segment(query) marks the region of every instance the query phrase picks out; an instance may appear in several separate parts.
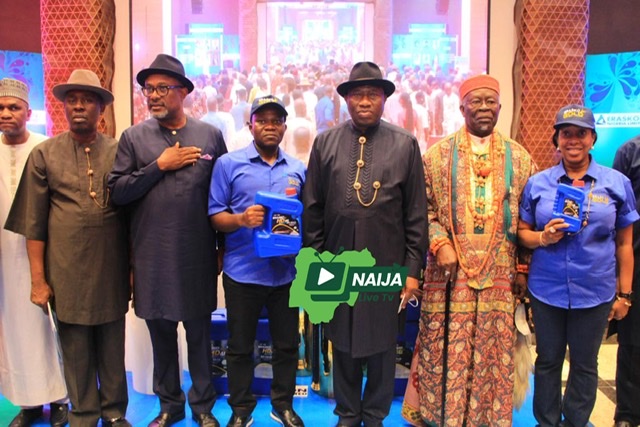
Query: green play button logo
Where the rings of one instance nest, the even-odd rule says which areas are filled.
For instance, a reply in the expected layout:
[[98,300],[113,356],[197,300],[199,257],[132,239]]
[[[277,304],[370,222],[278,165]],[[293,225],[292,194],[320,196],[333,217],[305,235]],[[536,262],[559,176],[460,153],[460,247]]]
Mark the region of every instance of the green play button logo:
[[342,262],[331,263],[317,262],[313,262],[309,267],[305,288],[309,293],[313,301],[343,301],[348,299],[348,289],[345,294],[344,274],[346,269],[346,264]]

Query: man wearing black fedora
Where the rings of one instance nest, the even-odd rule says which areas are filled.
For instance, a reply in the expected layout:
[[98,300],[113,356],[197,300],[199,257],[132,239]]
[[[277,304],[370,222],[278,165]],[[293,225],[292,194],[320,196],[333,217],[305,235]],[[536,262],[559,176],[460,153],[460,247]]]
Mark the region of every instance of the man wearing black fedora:
[[213,126],[187,116],[183,109],[184,99],[195,87],[186,76],[182,63],[171,55],[159,54],[149,67],[140,71],[135,77],[146,99],[151,118],[124,131],[121,137],[109,184],[114,204],[128,206],[131,235],[135,314],[146,321],[152,342],[154,366],[153,388],[160,401],[160,414],[150,423],[149,427],[167,427],[184,418],[186,397],[181,388],[181,372],[178,359],[177,326],[180,321],[184,326],[188,348],[188,360],[192,386],[188,393],[188,401],[193,417],[201,427],[216,427],[220,425],[211,412],[217,397],[211,380],[210,315],[217,306],[217,268],[216,233],[209,224],[207,212],[208,189],[214,161],[227,151],[221,132]]
[[[369,250],[376,260],[376,266],[402,265],[408,268],[408,276],[402,292],[392,292],[379,297],[377,301],[358,300],[353,307],[346,304],[338,305],[332,320],[326,325],[326,335],[333,343],[333,381],[336,406],[334,413],[339,416],[338,426],[381,426],[391,407],[395,376],[395,353],[398,330],[398,311],[418,293],[418,282],[427,245],[426,195],[424,175],[418,143],[415,137],[401,128],[381,120],[386,99],[396,90],[394,84],[383,78],[379,66],[370,62],[361,62],[354,65],[348,80],[337,87],[338,93],[345,98],[351,119],[317,136],[311,151],[303,200],[304,245],[335,254],[342,250]],[[367,373],[366,385],[362,393],[364,366]]]
[[103,88],[97,75],[91,70],[76,69],[66,82],[54,86],[53,95],[63,103],[69,130],[39,144],[30,152],[5,228],[25,236],[31,275],[31,301],[45,310],[55,313],[65,380],[71,405],[68,421],[71,426],[95,427],[101,418],[104,427],[131,427],[125,416],[128,404],[128,394],[124,360],[125,342],[125,321],[130,295],[127,232],[122,210],[116,208],[111,202],[107,188],[106,179],[114,160],[117,144],[115,139],[98,132],[98,123],[105,107],[113,102],[114,98],[111,92]]

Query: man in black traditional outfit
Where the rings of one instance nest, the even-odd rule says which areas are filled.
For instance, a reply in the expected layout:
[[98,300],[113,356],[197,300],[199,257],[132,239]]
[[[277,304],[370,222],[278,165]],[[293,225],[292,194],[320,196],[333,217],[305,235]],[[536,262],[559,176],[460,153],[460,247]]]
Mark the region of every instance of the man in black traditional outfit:
[[[338,85],[337,92],[346,99],[351,119],[317,136],[310,157],[304,195],[304,244],[320,251],[360,250],[368,249],[375,258],[378,266],[391,266],[395,263],[409,268],[403,293],[402,306],[418,292],[418,282],[427,245],[427,227],[425,181],[418,143],[415,137],[402,129],[381,120],[386,99],[395,91],[394,83],[384,79],[378,66],[370,61],[354,64],[348,81]],[[383,419],[388,415],[393,398],[395,371],[396,342],[398,331],[398,309],[401,299],[397,292],[376,301],[357,301],[353,307],[342,303],[326,327],[326,335],[333,343],[335,411],[339,418],[338,426],[382,426]],[[367,371],[367,382],[362,395],[363,366]]]
[[145,319],[151,338],[154,359],[153,388],[160,401],[160,414],[150,423],[149,427],[167,427],[185,418],[185,395],[181,388],[181,372],[178,359],[177,326],[181,321],[186,331],[189,369],[193,384],[187,396],[193,417],[200,427],[216,427],[220,425],[211,412],[217,396],[211,380],[212,356],[210,346],[211,312],[217,307],[217,258],[215,232],[210,225],[207,214],[208,189],[214,161],[227,151],[221,132],[213,126],[187,116],[183,109],[184,98],[194,89],[193,83],[186,77],[182,63],[169,55],[159,54],[150,66],[137,74],[137,81],[142,87],[152,118],[125,130],[121,137],[109,183],[114,204],[129,207],[134,284],[135,315]]

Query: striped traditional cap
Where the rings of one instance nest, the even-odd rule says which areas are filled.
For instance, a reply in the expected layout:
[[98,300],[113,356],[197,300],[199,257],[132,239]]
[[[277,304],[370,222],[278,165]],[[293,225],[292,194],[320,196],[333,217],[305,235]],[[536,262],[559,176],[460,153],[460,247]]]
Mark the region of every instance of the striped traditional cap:
[[22,100],[28,104],[29,102],[29,90],[28,86],[24,83],[18,80],[10,78],[5,78],[0,80],[0,97],[12,97],[17,98]]

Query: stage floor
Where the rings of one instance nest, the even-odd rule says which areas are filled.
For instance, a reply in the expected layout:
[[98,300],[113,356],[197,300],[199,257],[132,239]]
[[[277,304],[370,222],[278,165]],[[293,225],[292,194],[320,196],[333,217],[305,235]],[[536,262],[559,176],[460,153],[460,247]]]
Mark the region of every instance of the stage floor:
[[[612,425],[615,406],[615,366],[617,345],[613,343],[604,343],[601,348],[599,363],[600,382],[596,406],[592,414],[591,423],[593,427],[607,427]],[[337,422],[337,416],[333,415],[334,401],[309,390],[308,397],[295,397],[294,408],[302,417],[307,427],[334,427]],[[129,386],[129,403],[127,418],[136,427],[145,427],[159,413],[159,403],[155,396],[138,393],[133,390],[130,374],[128,374]],[[268,416],[271,409],[268,397],[261,396],[254,414],[254,427],[278,425]],[[531,392],[520,411],[514,411],[513,427],[534,427],[536,423],[532,415],[531,402]],[[19,409],[0,395],[0,426],[6,426],[17,413]],[[385,421],[385,426],[393,427],[407,425],[400,416],[402,398],[398,397],[394,400],[389,417]],[[224,427],[232,413],[226,401],[226,396],[220,396],[212,411]],[[190,412],[187,407],[187,418],[174,426],[179,427],[197,427],[197,423],[190,418]],[[48,426],[48,408],[44,417],[33,426],[42,427]],[[187,390],[190,384],[189,374],[185,372],[183,389]],[[308,386],[310,377],[300,377],[298,382]],[[564,373],[566,379],[566,369]]]

